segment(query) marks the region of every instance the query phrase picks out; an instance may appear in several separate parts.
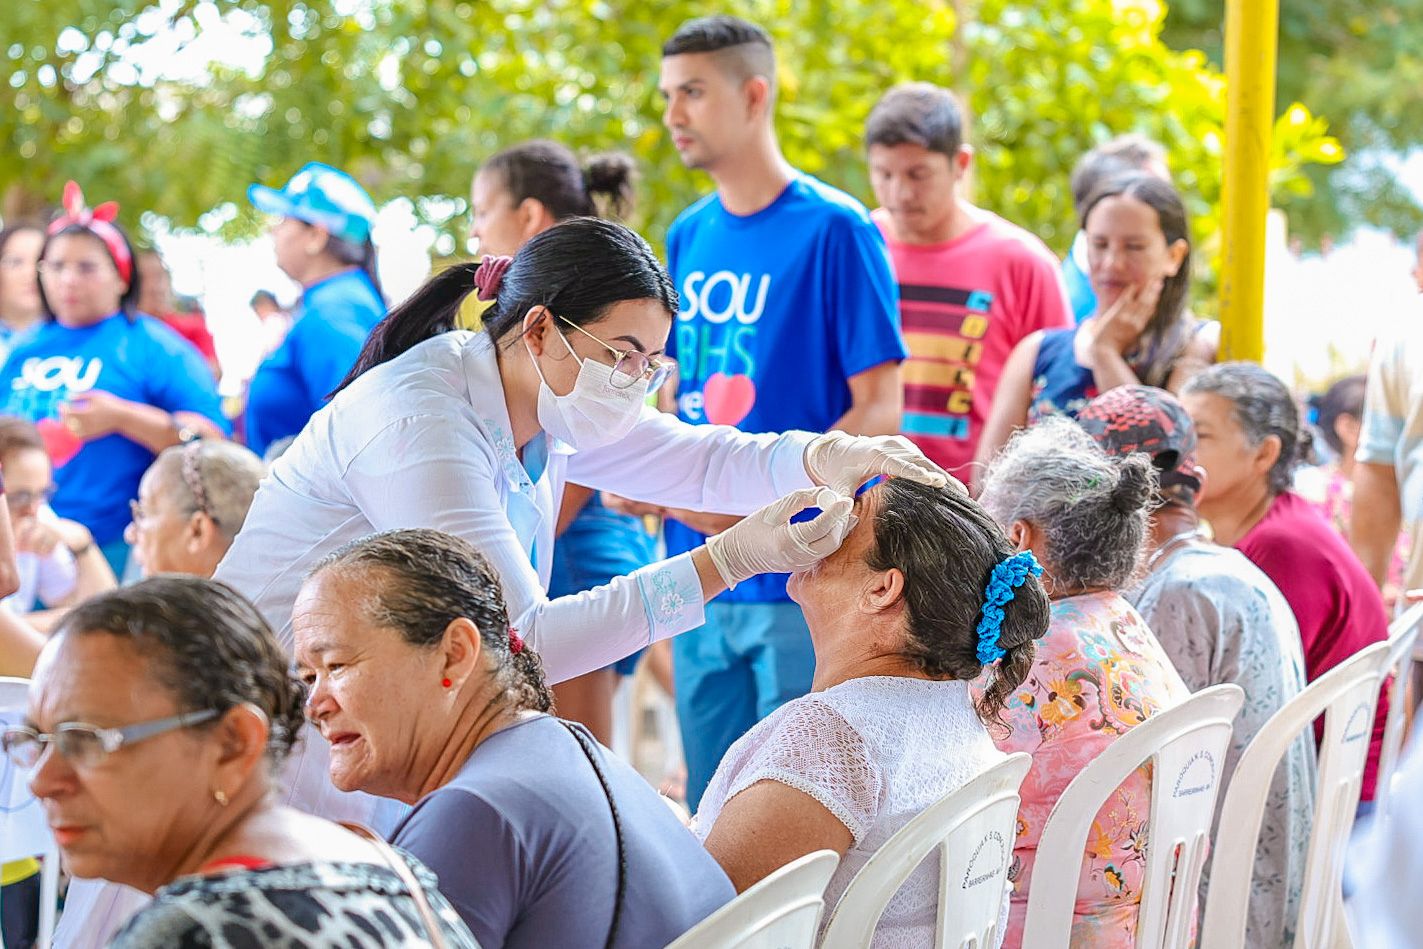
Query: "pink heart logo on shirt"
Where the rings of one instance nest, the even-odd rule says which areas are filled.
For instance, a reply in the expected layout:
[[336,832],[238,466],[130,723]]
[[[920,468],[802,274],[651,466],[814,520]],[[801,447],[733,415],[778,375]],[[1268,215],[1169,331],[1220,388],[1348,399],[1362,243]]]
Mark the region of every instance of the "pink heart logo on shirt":
[[746,418],[755,404],[756,390],[753,381],[746,375],[729,375],[714,372],[703,385],[703,397],[705,412],[708,421],[714,424],[736,425]]
[[55,419],[43,419],[35,424],[52,463],[56,469],[64,466],[81,450],[85,443],[62,423]]

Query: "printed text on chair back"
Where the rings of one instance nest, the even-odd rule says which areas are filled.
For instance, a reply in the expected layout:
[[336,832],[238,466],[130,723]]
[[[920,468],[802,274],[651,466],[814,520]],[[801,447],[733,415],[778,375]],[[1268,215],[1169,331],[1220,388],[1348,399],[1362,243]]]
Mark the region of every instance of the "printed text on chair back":
[[945,949],[994,949],[999,943],[1015,837],[1020,785],[1032,762],[1029,756],[1020,752],[1004,759],[914,817],[878,849],[846,888],[827,925],[820,949],[857,949],[870,944],[878,920],[895,893],[925,859],[937,859],[940,868],[936,945]]
[[[1147,871],[1143,879],[1136,939],[1138,949],[1185,949],[1190,943],[1195,900],[1221,777],[1220,769],[1231,734],[1231,724],[1243,703],[1244,692],[1236,685],[1219,685],[1198,692],[1177,705],[1163,710],[1118,738],[1068,785],[1054,807],[1040,837],[1038,858],[1075,866],[1081,861],[1092,820],[1111,793],[1137,768],[1150,759],[1153,765],[1151,816],[1147,832]],[[1033,886],[1029,892],[1022,949],[1067,949],[1071,934],[1075,887]]]
[[1377,642],[1319,677],[1271,718],[1240,755],[1219,816],[1222,830],[1216,841],[1200,943],[1202,949],[1239,949],[1244,943],[1254,855],[1272,775],[1289,746],[1321,713],[1326,715],[1324,739],[1320,747],[1316,802],[1294,945],[1298,949],[1337,949],[1333,936],[1342,922],[1342,858],[1359,797],[1381,675],[1389,653],[1389,644]]

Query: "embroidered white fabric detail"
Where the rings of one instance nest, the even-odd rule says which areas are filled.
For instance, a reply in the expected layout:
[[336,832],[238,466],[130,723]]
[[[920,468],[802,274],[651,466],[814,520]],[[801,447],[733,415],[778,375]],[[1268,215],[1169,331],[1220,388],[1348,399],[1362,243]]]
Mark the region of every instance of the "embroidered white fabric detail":
[[643,599],[649,630],[649,642],[654,642],[695,628],[705,622],[704,607],[698,575],[690,552],[635,571],[631,576],[635,578]]
[[[826,890],[827,916],[852,879],[879,847],[921,811],[1002,758],[975,711],[967,682],[879,676],[858,678],[789,702],[762,721],[731,747],[710,783],[692,826],[704,841],[728,801],[760,780],[777,781],[813,797],[840,820],[854,839]],[[872,945],[877,949],[933,945],[938,888],[937,859],[932,857],[919,866],[890,901],[878,925]]]

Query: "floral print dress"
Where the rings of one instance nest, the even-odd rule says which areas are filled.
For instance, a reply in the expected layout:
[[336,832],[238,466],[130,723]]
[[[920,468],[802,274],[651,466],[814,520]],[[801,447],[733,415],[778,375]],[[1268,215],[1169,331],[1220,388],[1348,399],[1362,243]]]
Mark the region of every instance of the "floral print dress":
[[[1028,752],[1034,760],[1023,785],[1011,879],[1015,882],[1004,949],[1021,946],[1027,897],[1042,828],[1063,790],[1082,769],[1125,732],[1190,694],[1163,649],[1136,610],[1118,594],[1108,591],[1055,600],[1049,630],[1040,642],[1032,671],[1010,700],[1003,716],[1012,733],[996,743],[1003,752]],[[1098,949],[1127,949],[1134,947],[1150,807],[1151,771],[1149,763],[1136,771],[1107,801],[1093,821],[1075,883],[1077,894],[1070,945]],[[1060,863],[1046,867],[1044,885],[1074,885],[1070,868]]]

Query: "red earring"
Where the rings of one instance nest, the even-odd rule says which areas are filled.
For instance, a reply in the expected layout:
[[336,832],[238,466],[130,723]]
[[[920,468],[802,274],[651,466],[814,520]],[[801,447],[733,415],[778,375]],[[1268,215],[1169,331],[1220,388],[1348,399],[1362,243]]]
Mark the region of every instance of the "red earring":
[[445,688],[450,688],[453,682],[448,678],[444,678],[442,681],[442,686]]

